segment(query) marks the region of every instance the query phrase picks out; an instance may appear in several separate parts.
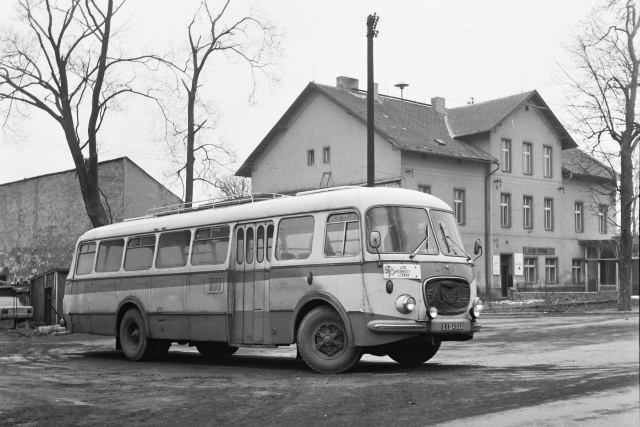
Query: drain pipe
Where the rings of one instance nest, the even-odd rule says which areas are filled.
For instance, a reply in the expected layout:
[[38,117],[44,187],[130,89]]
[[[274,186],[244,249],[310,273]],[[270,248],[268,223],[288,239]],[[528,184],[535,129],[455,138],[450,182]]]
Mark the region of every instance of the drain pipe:
[[[500,169],[500,162],[496,163],[497,168],[489,173],[485,177],[485,245],[486,249],[485,254],[485,289],[487,298],[491,300],[492,278],[493,274],[492,270],[493,248],[492,241],[490,241],[492,233],[492,227],[491,209],[492,205],[491,200],[491,188],[490,177]],[[490,170],[491,163],[489,163],[486,169]]]

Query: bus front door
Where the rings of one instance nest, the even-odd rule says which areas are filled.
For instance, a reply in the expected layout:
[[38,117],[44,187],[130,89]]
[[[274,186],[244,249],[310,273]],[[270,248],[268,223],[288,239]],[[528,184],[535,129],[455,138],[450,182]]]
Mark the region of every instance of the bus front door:
[[273,233],[273,224],[269,222],[261,222],[257,223],[237,225],[234,235],[235,247],[234,274],[234,300],[232,338],[232,342],[238,344],[271,344],[271,339],[269,317],[269,294],[269,283],[270,255],[269,250]]

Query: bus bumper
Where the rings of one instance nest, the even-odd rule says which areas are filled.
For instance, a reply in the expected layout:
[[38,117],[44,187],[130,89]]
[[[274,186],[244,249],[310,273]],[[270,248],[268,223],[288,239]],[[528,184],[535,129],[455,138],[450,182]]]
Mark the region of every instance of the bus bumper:
[[468,319],[453,319],[440,318],[429,321],[401,320],[373,320],[367,323],[367,328],[371,331],[381,333],[388,333],[392,334],[403,333],[411,333],[422,334],[426,333],[433,334],[473,334],[480,331],[482,327],[481,324],[476,321]]

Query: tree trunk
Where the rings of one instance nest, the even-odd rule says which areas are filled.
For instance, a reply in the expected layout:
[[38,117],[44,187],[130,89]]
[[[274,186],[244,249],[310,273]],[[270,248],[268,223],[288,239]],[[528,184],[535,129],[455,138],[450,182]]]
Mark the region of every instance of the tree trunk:
[[620,231],[618,277],[619,282],[618,303],[618,311],[630,311],[631,307],[632,265],[631,215],[632,201],[634,197],[633,184],[633,165],[632,158],[631,141],[622,140],[621,149],[621,180],[620,191],[621,225]]

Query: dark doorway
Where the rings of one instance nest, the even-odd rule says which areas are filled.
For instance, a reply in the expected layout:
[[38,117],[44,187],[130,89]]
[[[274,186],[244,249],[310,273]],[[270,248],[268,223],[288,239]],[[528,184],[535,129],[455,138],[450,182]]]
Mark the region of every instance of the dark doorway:
[[500,269],[501,281],[502,297],[508,297],[508,289],[513,286],[513,271],[512,254],[500,254]]
[[53,288],[49,287],[45,288],[45,296],[44,300],[45,308],[44,306],[45,320],[45,325],[50,325],[53,323],[52,318],[52,292]]

